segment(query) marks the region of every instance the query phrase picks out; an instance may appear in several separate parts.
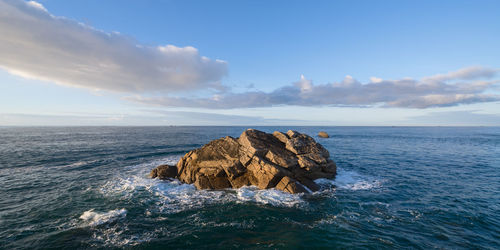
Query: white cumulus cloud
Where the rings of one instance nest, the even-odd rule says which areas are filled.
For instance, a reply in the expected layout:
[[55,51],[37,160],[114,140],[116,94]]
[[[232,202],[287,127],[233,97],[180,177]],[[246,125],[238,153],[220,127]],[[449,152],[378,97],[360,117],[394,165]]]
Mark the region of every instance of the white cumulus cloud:
[[27,4],[31,6],[41,10],[47,12],[47,9],[41,4],[35,1],[28,1]]
[[197,89],[223,89],[220,81],[227,72],[227,63],[220,60],[214,60],[201,56],[196,48],[190,47],[178,47],[171,45],[153,47],[142,45],[137,41],[116,32],[108,33],[70,19],[51,15],[41,4],[34,1],[2,0],[0,4],[0,67],[9,72],[24,77],[54,82],[59,84],[96,90],[105,90],[117,92],[139,93],[146,92],[164,92]]

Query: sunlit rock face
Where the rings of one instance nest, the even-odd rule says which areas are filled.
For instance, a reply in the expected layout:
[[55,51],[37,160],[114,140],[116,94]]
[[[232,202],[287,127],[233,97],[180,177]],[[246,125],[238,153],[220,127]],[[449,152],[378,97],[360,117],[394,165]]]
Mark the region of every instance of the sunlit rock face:
[[329,138],[330,137],[328,133],[324,131],[321,131],[318,133],[318,137],[323,138]]
[[[177,178],[184,183],[193,184],[199,189],[214,189],[239,188],[243,186],[254,185],[261,189],[275,188],[290,193],[299,193],[316,191],[320,188],[312,181],[319,178],[334,178],[336,174],[336,165],[325,148],[308,135],[290,130],[286,133],[276,131],[272,134],[253,129],[248,129],[242,133],[238,139],[229,136],[212,141],[202,147],[189,152],[179,160],[176,166],[177,170]],[[172,178],[172,170],[175,166],[166,167],[163,165],[153,170],[150,177]],[[158,173],[169,173],[164,175]]]

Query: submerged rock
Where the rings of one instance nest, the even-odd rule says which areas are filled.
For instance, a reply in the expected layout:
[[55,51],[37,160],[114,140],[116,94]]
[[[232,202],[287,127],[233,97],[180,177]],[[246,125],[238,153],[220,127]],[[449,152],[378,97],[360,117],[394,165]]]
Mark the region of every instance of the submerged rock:
[[328,133],[324,131],[320,131],[318,134],[319,137],[324,138],[329,138],[329,134]]
[[[236,188],[249,185],[254,185],[261,189],[275,188],[291,193],[299,193],[318,190],[320,188],[312,180],[319,178],[333,178],[336,174],[336,165],[330,158],[329,152],[321,145],[317,143],[310,136],[289,130],[286,134],[277,131],[272,134],[253,129],[248,129],[242,133],[238,139],[229,136],[212,141],[202,147],[189,152],[178,161],[176,169],[176,177],[184,183],[193,184],[199,189],[213,189]],[[173,166],[163,165],[151,171],[151,177],[160,177],[160,173],[168,172],[168,178],[173,175]],[[156,170],[156,175],[152,174]]]

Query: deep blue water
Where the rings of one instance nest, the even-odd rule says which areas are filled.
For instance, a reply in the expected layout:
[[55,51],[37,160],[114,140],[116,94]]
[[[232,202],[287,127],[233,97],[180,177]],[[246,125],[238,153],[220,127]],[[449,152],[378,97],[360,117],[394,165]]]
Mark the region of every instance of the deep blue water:
[[326,139],[315,138],[329,150],[338,167],[338,175],[335,181],[320,180],[323,190],[312,194],[292,195],[273,190],[258,190],[252,188],[218,191],[198,191],[191,185],[149,179],[145,176],[155,166],[162,163],[175,163],[183,154],[214,139],[228,135],[238,137],[245,127],[50,127],[46,128],[0,128],[0,249],[23,248],[205,248],[407,248],[449,248],[500,249],[500,127],[254,127],[268,132],[293,129],[313,135],[323,129],[333,137]]

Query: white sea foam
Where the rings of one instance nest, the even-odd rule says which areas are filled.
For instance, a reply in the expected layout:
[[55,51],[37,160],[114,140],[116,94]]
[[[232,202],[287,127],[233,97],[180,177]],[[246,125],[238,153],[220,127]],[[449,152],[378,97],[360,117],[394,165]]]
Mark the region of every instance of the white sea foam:
[[122,247],[127,246],[128,247],[137,245],[151,240],[158,237],[160,235],[159,231],[163,229],[157,229],[150,232],[146,232],[138,234],[130,234],[126,227],[125,228],[115,225],[115,226],[97,229],[92,236],[93,239],[99,243],[97,244],[92,244],[94,248],[102,248],[103,245],[111,248]]
[[212,219],[208,219],[200,213],[196,213],[188,217],[188,219],[190,223],[191,224],[197,228],[202,227],[208,228],[223,227],[228,227],[244,229],[251,229],[256,227],[255,225],[255,221],[252,219],[245,220],[236,222],[237,221],[227,222],[219,222],[215,221]]
[[74,162],[70,164],[65,165],[65,167],[77,167],[90,164],[97,162],[97,160],[91,160],[87,161],[80,161]]
[[157,165],[167,163],[174,164],[181,156],[174,156],[168,158],[155,161],[130,167],[119,174],[100,188],[101,193],[105,195],[118,195],[123,199],[133,199],[136,194],[143,192],[150,192],[150,198],[157,206],[158,212],[167,213],[174,213],[186,210],[199,208],[209,204],[221,204],[233,202],[249,202],[282,207],[288,207],[299,206],[304,203],[300,195],[295,194],[293,195],[275,189],[261,190],[255,187],[245,187],[234,190],[197,190],[194,185],[184,184],[177,180],[170,181],[155,179],[151,179],[147,177],[149,171]]
[[177,180],[169,181],[164,181],[156,179],[151,179],[141,176],[135,176],[119,180],[110,186],[114,188],[109,191],[119,193],[126,198],[131,198],[137,191],[142,190],[150,193],[160,212],[165,213],[174,213],[186,210],[196,209],[213,203],[221,204],[233,202],[250,202],[268,205],[286,207],[290,207],[299,205],[303,202],[300,195],[293,195],[275,189],[261,190],[255,187],[244,187],[234,190],[197,190],[192,184],[184,184]]
[[[152,202],[156,205],[153,210],[146,212],[150,214],[154,213],[175,213],[187,210],[197,209],[210,204],[222,204],[234,202],[239,203],[243,203],[247,202],[280,207],[303,207],[307,205],[301,194],[290,194],[274,189],[261,190],[253,186],[240,188],[235,190],[198,190],[192,185],[184,184],[177,180],[168,181],[148,178],[147,176],[151,169],[158,165],[167,163],[174,164],[181,156],[179,155],[157,160],[150,162],[133,166],[127,167],[116,176],[100,188],[101,192],[105,195],[117,196],[121,199],[137,199],[139,195],[144,202]],[[321,179],[316,180],[316,183],[326,188],[334,186],[339,189],[362,190],[367,190],[380,186],[380,181],[374,179],[357,173],[357,172],[339,169],[335,180]],[[148,192],[151,195],[140,195]]]
[[[120,172],[116,173],[107,183],[100,188],[101,193],[106,196],[112,196],[119,199],[150,204],[144,212],[144,216],[148,217],[153,220],[164,221],[169,214],[190,210],[199,210],[208,205],[216,204],[221,205],[232,203],[251,203],[277,207],[291,207],[303,209],[308,209],[307,195],[286,193],[275,189],[261,190],[253,186],[224,190],[197,190],[194,185],[184,184],[177,180],[169,181],[149,178],[148,173],[156,166],[162,164],[175,164],[181,156],[179,155],[157,160],[150,162],[122,168]],[[159,227],[158,232],[148,232],[147,234],[131,235],[126,230],[126,226],[120,225],[113,225],[105,228],[96,228],[94,238],[106,245],[113,246],[132,246],[154,238],[163,237],[167,234],[175,234]],[[339,168],[336,180],[319,179],[315,181],[322,186],[324,192],[335,193],[328,191],[328,187],[355,190],[371,189],[380,185],[379,181],[352,171],[345,171]],[[97,225],[115,220],[126,216],[126,209],[108,211],[107,213],[97,213],[92,210],[85,212],[80,218],[90,225]],[[253,221],[247,221],[243,223],[217,222],[193,218],[193,223],[199,227],[221,227],[254,228]],[[336,216],[318,222],[318,224],[327,224],[336,221]],[[315,195],[319,193],[311,193]]]
[[339,189],[362,190],[367,190],[379,187],[381,186],[381,181],[375,179],[367,176],[362,175],[354,171],[350,171],[338,169],[337,174],[334,180],[326,179],[319,179],[315,180],[316,184],[326,187],[330,187],[334,186]]
[[95,226],[114,221],[120,218],[124,218],[127,214],[127,210],[125,209],[121,209],[111,210],[107,212],[101,212],[103,213],[95,212],[92,208],[91,210],[85,211],[79,218],[84,221],[85,221],[86,225],[91,226]]
[[292,194],[286,193],[280,190],[272,189],[261,190],[253,186],[244,187],[237,189],[237,197],[239,201],[244,202],[254,202],[263,204],[267,204],[275,206],[282,206],[291,207],[298,206],[304,203],[302,199],[300,194]]
[[328,224],[332,224],[336,223],[337,217],[337,215],[327,215],[326,217],[319,220],[313,223],[315,226],[318,225]]

